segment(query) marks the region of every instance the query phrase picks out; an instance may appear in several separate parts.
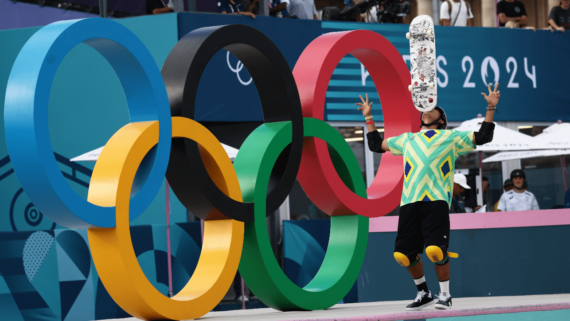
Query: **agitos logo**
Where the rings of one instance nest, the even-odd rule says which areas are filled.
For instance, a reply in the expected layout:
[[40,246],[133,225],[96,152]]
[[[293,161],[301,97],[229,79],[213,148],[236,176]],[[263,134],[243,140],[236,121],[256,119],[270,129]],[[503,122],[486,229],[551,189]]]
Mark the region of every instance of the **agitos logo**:
[[[241,24],[201,28],[186,35],[174,46],[160,73],[147,49],[133,33],[118,23],[103,18],[54,23],[41,29],[29,39],[17,57],[9,78],[5,104],[5,123],[8,148],[19,181],[34,204],[52,221],[70,228],[88,228],[89,243],[96,268],[104,285],[112,297],[125,311],[140,319],[192,319],[204,315],[219,303],[229,288],[238,267],[247,284],[263,303],[280,310],[310,310],[325,309],[339,302],[355,282],[363,261],[368,237],[368,218],[383,216],[398,205],[403,179],[401,159],[385,154],[376,178],[367,191],[357,160],[341,135],[323,120],[326,91],[334,68],[345,55],[352,54],[366,66],[381,98],[387,135],[392,136],[417,128],[419,118],[407,91],[410,75],[399,53],[385,38],[371,31],[355,31],[326,34],[316,39],[305,49],[292,72],[278,48],[261,32]],[[67,53],[79,43],[85,43],[99,52],[112,66],[121,83],[128,103],[130,122],[113,135],[105,146],[93,171],[87,201],[78,196],[67,183],[56,162],[49,138],[47,112],[50,89],[56,70]],[[173,298],[164,297],[146,278],[137,261],[130,236],[129,221],[139,216],[155,197],[165,176],[179,199],[193,213],[205,220],[204,242],[197,268],[186,286]],[[195,109],[209,106],[194,106],[199,80],[210,58],[220,49],[226,49],[237,57],[249,71],[258,90],[265,122],[251,133],[244,142],[232,166],[217,138],[194,119]],[[295,176],[316,206],[331,216],[330,240],[324,262],[314,279],[304,288],[297,287],[282,272],[271,250],[265,218],[283,203],[295,182]]]

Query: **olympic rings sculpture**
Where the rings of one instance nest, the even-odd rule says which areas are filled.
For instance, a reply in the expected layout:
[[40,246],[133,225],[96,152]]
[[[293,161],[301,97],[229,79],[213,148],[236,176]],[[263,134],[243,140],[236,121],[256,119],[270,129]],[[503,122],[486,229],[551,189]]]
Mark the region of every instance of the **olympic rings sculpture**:
[[[383,216],[398,205],[403,179],[401,160],[386,154],[373,183],[367,190],[356,158],[342,136],[323,120],[324,101],[329,80],[335,67],[345,55],[352,54],[366,66],[381,97],[388,137],[417,128],[419,118],[407,90],[409,71],[396,49],[382,36],[370,31],[354,31],[326,34],[313,41],[303,52],[292,73],[280,51],[264,34],[248,26],[233,25],[202,28],[185,35],[171,51],[160,74],[148,50],[132,32],[111,20],[96,18],[54,23],[41,29],[25,44],[15,62],[8,83],[5,105],[6,138],[11,159],[18,179],[31,200],[48,218],[61,225],[72,228],[87,228],[92,255],[101,280],[111,296],[126,311],[139,319],[194,319],[206,314],[219,303],[229,288],[238,268],[248,285],[263,303],[278,310],[309,310],[326,309],[341,300],[355,282],[363,261],[368,237],[368,217]],[[79,197],[66,182],[54,159],[47,123],[48,98],[56,70],[67,53],[79,43],[86,43],[104,56],[116,72],[126,95],[131,122],[115,133],[105,146],[93,171],[87,201]],[[173,298],[165,297],[147,280],[138,263],[130,236],[129,222],[140,215],[157,194],[165,175],[182,204],[205,221],[203,247],[197,268],[186,286]],[[193,119],[199,80],[208,61],[219,49],[225,49],[237,56],[250,73],[260,96],[265,122],[251,133],[243,143],[233,165],[214,135]],[[315,278],[304,288],[297,287],[281,270],[270,247],[265,217],[279,207],[291,190],[296,176],[314,204],[331,216],[331,235],[325,259]]]

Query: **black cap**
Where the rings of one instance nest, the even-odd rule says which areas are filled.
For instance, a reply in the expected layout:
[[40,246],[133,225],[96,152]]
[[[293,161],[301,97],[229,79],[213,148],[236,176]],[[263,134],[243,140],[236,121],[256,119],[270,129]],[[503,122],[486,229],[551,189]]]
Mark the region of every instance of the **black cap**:
[[504,182],[503,187],[504,185],[504,187],[509,185],[513,185],[513,183],[511,179],[506,179]]
[[512,171],[510,176],[511,178],[511,180],[516,177],[521,177],[525,179],[526,179],[526,176],[524,171],[520,169],[517,169]]

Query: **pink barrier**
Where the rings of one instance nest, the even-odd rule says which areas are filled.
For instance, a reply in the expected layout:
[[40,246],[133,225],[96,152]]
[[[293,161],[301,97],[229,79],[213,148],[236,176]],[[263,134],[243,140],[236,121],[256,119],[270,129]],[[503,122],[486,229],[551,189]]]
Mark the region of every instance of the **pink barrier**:
[[[529,227],[536,226],[545,226],[570,225],[570,209],[558,209],[554,210],[543,210],[531,211],[509,212],[490,212],[482,213],[450,214],[451,226],[452,230],[478,229],[501,228]],[[370,219],[369,232],[397,232],[398,217],[378,217]]]

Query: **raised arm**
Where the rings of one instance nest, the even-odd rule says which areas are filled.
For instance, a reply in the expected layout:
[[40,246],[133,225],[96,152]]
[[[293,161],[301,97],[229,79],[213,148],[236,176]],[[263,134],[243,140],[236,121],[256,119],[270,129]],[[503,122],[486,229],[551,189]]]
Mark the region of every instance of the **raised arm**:
[[476,145],[483,145],[492,141],[495,125],[493,122],[494,113],[500,97],[500,91],[496,91],[500,83],[497,83],[493,91],[491,88],[491,84],[488,85],[489,94],[482,93],[487,103],[487,110],[486,114],[485,119],[479,131],[474,133]]
[[367,93],[365,101],[361,95],[359,96],[362,102],[363,103],[357,103],[354,105],[359,105],[358,110],[361,110],[365,118],[368,131],[367,137],[368,141],[368,146],[370,150],[374,152],[383,153],[390,150],[387,141],[382,138],[375,125],[371,113],[371,109],[373,102],[370,102]]

